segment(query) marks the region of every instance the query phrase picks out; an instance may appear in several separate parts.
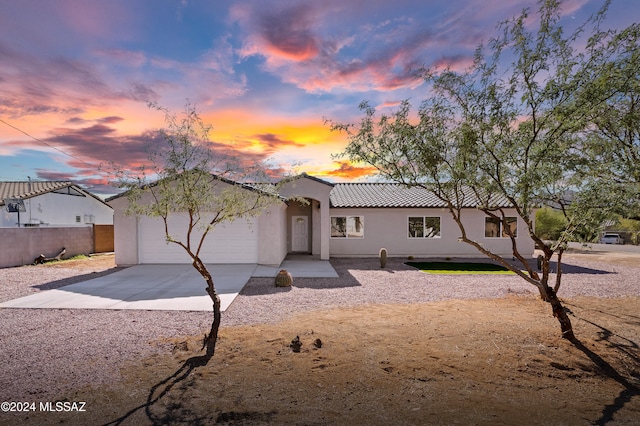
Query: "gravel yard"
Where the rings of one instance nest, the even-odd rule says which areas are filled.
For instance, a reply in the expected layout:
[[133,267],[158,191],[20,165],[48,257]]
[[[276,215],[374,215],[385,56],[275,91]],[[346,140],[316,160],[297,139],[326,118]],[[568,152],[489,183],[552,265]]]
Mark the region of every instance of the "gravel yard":
[[[452,299],[475,299],[500,298],[510,294],[539,294],[537,289],[516,275],[433,275],[422,273],[404,264],[404,259],[393,258],[388,261],[387,268],[381,270],[377,259],[331,259],[332,263],[340,279],[320,278],[294,279],[294,286],[290,289],[275,288],[270,278],[252,278],[231,306],[223,320],[226,326],[235,325],[279,322],[297,312],[309,310],[357,306],[366,304],[407,303],[429,302]],[[618,297],[630,295],[640,295],[640,256],[638,256],[638,267],[611,263],[580,260],[565,260],[561,287],[558,295],[564,298],[579,296],[602,297]]]
[[[79,386],[119,380],[119,369],[127,362],[160,352],[167,352],[173,349],[171,338],[202,333],[208,329],[212,315],[204,312],[0,309],[1,373],[0,401],[51,400],[61,393]],[[475,299],[500,298],[510,294],[537,294],[537,290],[517,276],[491,275],[427,275],[404,265],[401,259],[390,259],[386,269],[380,270],[377,259],[335,259],[331,262],[341,278],[297,278],[292,289],[274,288],[272,279],[252,278],[224,315],[222,327],[249,324],[276,323],[302,311],[373,304],[399,303],[404,304],[452,299]],[[567,256],[560,296],[567,299],[576,296],[607,297],[640,296],[640,263],[622,264]],[[0,269],[0,302],[51,288],[56,288],[112,272],[114,267],[103,261],[101,265],[77,266],[47,265]]]

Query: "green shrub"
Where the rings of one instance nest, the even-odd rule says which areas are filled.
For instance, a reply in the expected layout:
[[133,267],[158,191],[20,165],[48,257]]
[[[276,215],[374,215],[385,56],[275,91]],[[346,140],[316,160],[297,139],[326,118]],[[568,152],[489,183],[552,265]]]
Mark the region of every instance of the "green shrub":
[[543,207],[536,212],[535,232],[541,239],[557,240],[566,228],[567,224],[567,220],[561,212],[548,207]]

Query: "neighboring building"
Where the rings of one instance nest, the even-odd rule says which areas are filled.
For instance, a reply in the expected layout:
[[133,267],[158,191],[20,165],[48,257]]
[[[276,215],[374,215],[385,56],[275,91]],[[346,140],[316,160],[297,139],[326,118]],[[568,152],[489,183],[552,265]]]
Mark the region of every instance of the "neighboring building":
[[[376,257],[383,246],[391,256],[440,257],[484,257],[473,247],[459,241],[460,231],[444,204],[429,192],[418,188],[409,188],[396,184],[362,183],[332,183],[304,174],[299,178],[281,188],[280,195],[287,198],[292,196],[303,197],[309,202],[305,205],[297,202],[278,203],[253,220],[241,219],[217,227],[208,238],[201,256],[206,263],[252,263],[277,265],[290,253],[309,253],[321,259],[333,257]],[[121,265],[152,263],[191,263],[184,251],[174,244],[166,244],[160,220],[146,217],[136,217],[123,215],[128,203],[126,197],[117,196],[108,201],[114,210],[116,264]],[[498,255],[512,257],[511,242],[501,228],[501,223],[485,215],[471,202],[463,210],[462,216],[469,238],[478,241]],[[509,224],[516,235],[521,253],[526,256],[533,256],[535,245],[527,233],[525,224],[507,205],[506,200],[498,200],[497,207],[503,206],[506,214],[512,217]],[[176,215],[170,220],[175,229],[186,229],[186,216]]]
[[0,182],[0,227],[76,226],[93,224],[102,225],[113,224],[113,209],[104,201],[70,181],[21,181],[17,182]]

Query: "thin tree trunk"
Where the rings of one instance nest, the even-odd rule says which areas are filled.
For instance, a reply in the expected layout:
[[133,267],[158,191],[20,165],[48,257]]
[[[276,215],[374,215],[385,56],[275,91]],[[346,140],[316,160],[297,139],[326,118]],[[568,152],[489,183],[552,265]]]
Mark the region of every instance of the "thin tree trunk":
[[539,290],[541,299],[546,302],[550,302],[547,290],[548,286],[548,281],[550,270],[550,256],[546,252],[542,260],[542,270],[541,272],[542,276],[539,280],[539,285],[537,285]]
[[557,296],[554,290],[550,286],[546,286],[546,299],[551,305],[554,317],[558,319],[561,327],[562,337],[571,341],[575,341],[575,336],[573,332],[571,322],[565,310]]
[[558,253],[557,270],[556,279],[556,283],[554,287],[554,292],[557,294],[559,290],[561,282],[562,271],[561,267],[562,263],[562,255],[564,250],[559,248]]
[[207,284],[206,291],[213,302],[213,320],[211,326],[210,332],[205,336],[203,344],[203,349],[206,348],[206,352],[205,356],[207,360],[213,357],[214,354],[221,322],[221,301],[219,295],[218,295],[211,275],[202,261],[198,256],[192,255],[194,268],[198,271],[205,280]]
[[214,356],[221,320],[221,300],[215,289],[212,278],[207,278],[207,286],[206,290],[213,302],[213,320],[209,334],[205,336],[204,345],[206,348],[206,355],[209,359]]

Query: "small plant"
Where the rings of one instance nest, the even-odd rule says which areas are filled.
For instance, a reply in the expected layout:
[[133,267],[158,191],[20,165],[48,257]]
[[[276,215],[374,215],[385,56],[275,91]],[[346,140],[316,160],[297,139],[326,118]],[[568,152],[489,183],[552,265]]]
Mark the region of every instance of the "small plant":
[[287,271],[283,269],[278,273],[275,279],[275,286],[278,287],[289,287],[293,284],[293,279],[290,273]]
[[381,248],[379,254],[381,268],[385,268],[387,260],[387,251],[385,248]]
[[291,342],[291,344],[289,345],[293,352],[298,353],[301,351],[302,342],[300,340],[299,336],[296,336]]
[[414,260],[414,256],[413,255],[409,255],[408,258],[408,260]]

